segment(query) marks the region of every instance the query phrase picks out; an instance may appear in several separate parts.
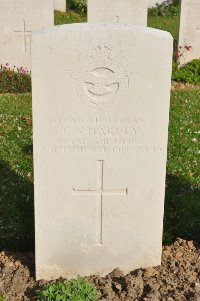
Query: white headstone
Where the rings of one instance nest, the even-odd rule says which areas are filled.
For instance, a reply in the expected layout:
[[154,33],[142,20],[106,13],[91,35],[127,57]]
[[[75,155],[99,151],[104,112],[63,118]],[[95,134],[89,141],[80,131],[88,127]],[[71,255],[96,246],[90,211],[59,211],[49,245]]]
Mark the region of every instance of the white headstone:
[[11,0],[0,0],[0,64],[4,64],[9,63],[11,67],[15,66],[19,68],[22,67],[26,68],[31,69],[31,52],[30,45],[31,35],[32,31],[42,28],[48,27],[54,25],[53,4],[52,0],[19,0],[15,1]]
[[159,265],[161,261],[162,231],[166,165],[172,53],[172,39],[169,33],[144,27],[128,25],[87,24],[66,25],[34,34],[32,45],[33,68],[32,72],[33,86],[34,153],[35,181],[36,254],[37,280],[78,275],[87,275],[97,273],[104,275],[118,267],[125,272],[138,268]]
[[[194,59],[199,59],[200,57],[200,1],[198,0],[182,0],[181,5],[180,27],[179,30],[179,42],[180,60],[179,58],[181,66],[182,65]],[[191,46],[190,50],[185,49],[185,46]]]
[[147,26],[148,0],[92,0],[88,0],[88,22],[95,23],[122,23],[127,24],[142,25]]
[[64,11],[65,13],[66,9],[66,0],[54,0],[54,8],[55,10]]
[[149,8],[154,7],[158,4],[160,5],[161,4],[166,0],[148,0],[148,6]]

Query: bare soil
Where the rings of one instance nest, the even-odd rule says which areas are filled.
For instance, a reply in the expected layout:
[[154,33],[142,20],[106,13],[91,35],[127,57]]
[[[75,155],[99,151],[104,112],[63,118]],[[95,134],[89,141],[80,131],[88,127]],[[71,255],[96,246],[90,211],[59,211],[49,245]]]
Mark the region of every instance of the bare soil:
[[[200,248],[196,246],[192,241],[186,241],[178,238],[172,245],[163,247],[162,265],[158,267],[146,269],[138,269],[125,276],[117,269],[104,278],[92,276],[87,279],[94,284],[101,294],[101,301],[174,301],[200,301]],[[23,254],[19,253],[1,252],[0,255],[0,294],[6,295],[9,301],[23,301],[34,300],[35,290],[44,286],[46,281],[40,281],[36,282],[34,279],[34,255],[30,253]]]
[[171,85],[171,89],[174,90],[188,90],[192,89],[199,88],[199,85],[187,83],[178,82],[172,81]]

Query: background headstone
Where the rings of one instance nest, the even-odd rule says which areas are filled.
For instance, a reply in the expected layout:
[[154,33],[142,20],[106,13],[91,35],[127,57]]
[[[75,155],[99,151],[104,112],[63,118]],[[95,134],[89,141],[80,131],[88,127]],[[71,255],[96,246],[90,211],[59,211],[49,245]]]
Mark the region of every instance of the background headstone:
[[148,0],[92,0],[88,0],[88,22],[93,23],[122,23],[127,24],[142,25],[146,26],[147,24],[148,2]]
[[[200,1],[198,0],[182,0],[181,5],[180,25],[179,30],[179,50],[182,55],[180,58],[180,64],[182,65],[192,60],[193,59],[199,59],[200,57]],[[188,52],[184,47],[187,46],[191,46],[191,48]]]
[[161,264],[162,236],[168,127],[171,71],[172,59],[172,39],[169,33],[140,26],[94,24],[82,24],[66,25],[34,34],[32,42],[32,56],[34,147],[35,216],[36,226],[36,261],[37,279],[47,279],[78,275],[87,275],[97,273],[104,275],[119,267],[124,273],[137,268],[157,265]]
[[22,67],[30,69],[31,67],[31,52],[30,45],[31,35],[32,31],[42,28],[53,26],[54,24],[53,4],[52,0],[19,0],[15,1],[11,0],[0,0],[0,41],[1,39],[0,48],[0,64],[4,64],[9,63],[11,67],[15,66],[19,68]]
[[148,0],[148,6],[149,8],[157,6],[155,5],[157,4],[161,4],[166,0]]
[[54,0],[54,8],[55,10],[64,11],[65,13],[66,9],[66,0]]

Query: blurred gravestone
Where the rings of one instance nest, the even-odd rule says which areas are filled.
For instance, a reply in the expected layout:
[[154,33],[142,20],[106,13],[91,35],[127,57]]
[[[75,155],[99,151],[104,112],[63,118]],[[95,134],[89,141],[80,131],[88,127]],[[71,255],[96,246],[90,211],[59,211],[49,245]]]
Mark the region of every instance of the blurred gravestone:
[[166,1],[164,0],[148,0],[148,6],[149,8],[154,7],[158,6],[156,5],[158,4],[159,5],[163,3],[164,2]]
[[26,68],[31,69],[31,52],[30,45],[31,35],[32,31],[54,25],[53,4],[51,0],[19,0],[15,1],[11,0],[0,0],[0,41],[1,39],[0,48],[0,64],[4,64],[9,63],[11,67],[15,66],[19,68],[22,67]]
[[171,71],[173,42],[169,33],[140,26],[117,24],[85,24],[66,25],[33,34],[32,52],[34,158],[36,242],[36,269],[37,279],[49,279],[68,276],[97,274],[104,275],[118,267],[125,273],[141,267],[157,266],[161,263],[162,238],[168,127]]
[[198,0],[182,0],[181,5],[180,25],[179,34],[179,56],[180,64],[183,65],[190,61],[194,59],[199,59],[200,57],[200,1]]
[[57,10],[65,12],[66,10],[66,0],[54,0],[54,9]]
[[142,25],[147,26],[147,22],[148,0],[92,0],[88,0],[88,22],[95,23],[122,23],[127,24]]

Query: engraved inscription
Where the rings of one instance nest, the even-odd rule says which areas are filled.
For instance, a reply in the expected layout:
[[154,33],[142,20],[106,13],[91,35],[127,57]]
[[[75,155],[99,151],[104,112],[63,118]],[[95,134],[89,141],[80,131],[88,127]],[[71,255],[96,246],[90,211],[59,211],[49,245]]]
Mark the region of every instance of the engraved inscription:
[[104,189],[104,161],[102,160],[98,160],[97,163],[97,188],[92,190],[86,190],[72,189],[72,195],[75,196],[81,196],[83,195],[88,196],[93,195],[97,197],[97,224],[96,229],[97,233],[96,244],[98,246],[102,246],[103,244],[103,196],[127,196],[128,194],[128,188],[124,189]]
[[153,120],[150,118],[146,118],[134,116],[117,116],[113,117],[109,116],[104,117],[94,116],[87,118],[88,117],[64,115],[62,116],[50,116],[48,119],[48,123],[51,130],[55,137],[54,141],[43,147],[43,151],[60,154],[71,153],[113,153],[117,154],[124,153],[157,153],[162,152],[162,147],[159,145],[151,145],[150,142],[144,145],[143,141],[146,136],[147,138],[150,129],[155,126]]
[[120,23],[119,22],[120,17],[118,16],[114,17],[116,18],[116,23]]
[[86,67],[81,70],[70,72],[70,75],[75,81],[76,92],[78,96],[87,107],[100,110],[104,110],[115,101],[122,98],[126,96],[129,86],[129,79],[128,75],[125,70],[124,66],[112,57],[112,48],[102,43],[94,49],[94,56],[90,56],[91,63]]
[[30,43],[30,36],[32,32],[33,31],[26,30],[26,24],[24,19],[22,22],[22,30],[15,30],[14,32],[22,35],[22,39],[23,43],[22,48],[23,46],[23,52],[26,53],[27,51],[27,37],[29,40],[29,45]]

